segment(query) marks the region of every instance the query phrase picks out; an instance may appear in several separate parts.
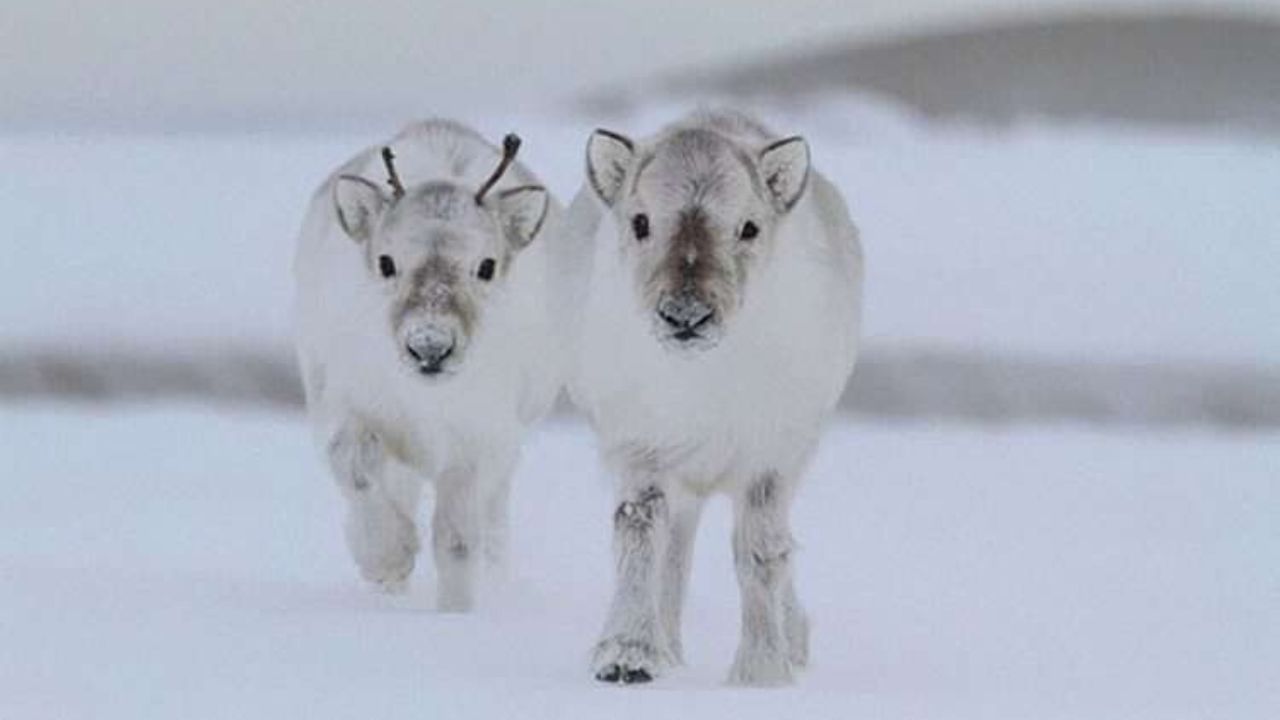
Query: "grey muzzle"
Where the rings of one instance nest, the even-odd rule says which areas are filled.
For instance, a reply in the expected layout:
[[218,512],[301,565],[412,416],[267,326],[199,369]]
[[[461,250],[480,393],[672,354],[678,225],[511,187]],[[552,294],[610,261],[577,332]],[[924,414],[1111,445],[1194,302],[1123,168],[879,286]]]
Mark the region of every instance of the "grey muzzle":
[[455,346],[455,340],[451,331],[432,326],[414,328],[408,333],[405,340],[405,348],[408,355],[418,364],[418,368],[422,373],[430,375],[439,373],[443,368],[444,363],[453,353]]
[[712,307],[692,293],[683,292],[664,296],[658,304],[657,314],[669,329],[677,340],[691,339],[699,335],[699,330],[712,321],[714,317],[714,311]]

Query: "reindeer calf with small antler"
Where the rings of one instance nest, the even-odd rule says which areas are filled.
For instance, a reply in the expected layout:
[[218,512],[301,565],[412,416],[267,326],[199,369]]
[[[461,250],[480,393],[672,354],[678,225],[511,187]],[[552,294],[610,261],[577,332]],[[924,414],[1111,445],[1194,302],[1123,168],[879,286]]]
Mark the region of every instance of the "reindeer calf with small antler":
[[300,235],[295,264],[298,356],[313,430],[349,506],[347,542],[363,577],[383,591],[404,589],[418,551],[417,504],[428,479],[436,489],[431,534],[438,577],[438,607],[448,612],[470,609],[481,558],[501,564],[506,550],[508,489],[526,429],[551,408],[563,381],[564,347],[548,308],[548,251],[537,239],[560,211],[542,184],[515,159],[520,140],[509,134],[500,151],[468,127],[435,119],[409,126],[386,145],[364,150],[332,174],[314,194]]

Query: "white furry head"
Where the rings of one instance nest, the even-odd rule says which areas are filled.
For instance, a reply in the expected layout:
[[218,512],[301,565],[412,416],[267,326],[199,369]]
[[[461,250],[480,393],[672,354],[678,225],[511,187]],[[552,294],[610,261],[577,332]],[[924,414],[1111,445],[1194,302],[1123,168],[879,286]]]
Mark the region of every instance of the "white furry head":
[[798,202],[806,188],[810,165],[807,145],[801,137],[791,137],[756,147],[709,126],[675,127],[644,147],[617,133],[599,129],[590,138],[587,149],[587,175],[592,189],[613,215],[624,262],[632,271],[638,311],[651,316],[654,335],[667,348],[683,351],[709,349],[717,344],[746,296],[752,271],[769,257],[778,224]]
[[492,193],[479,202],[475,190],[449,181],[428,182],[388,194],[367,179],[343,174],[333,182],[333,201],[339,223],[349,237],[362,246],[368,282],[382,286],[385,303],[385,321],[396,352],[416,375],[435,378],[447,376],[459,369],[484,320],[486,307],[500,296],[515,257],[538,235],[548,208],[548,193],[542,186],[528,185]]

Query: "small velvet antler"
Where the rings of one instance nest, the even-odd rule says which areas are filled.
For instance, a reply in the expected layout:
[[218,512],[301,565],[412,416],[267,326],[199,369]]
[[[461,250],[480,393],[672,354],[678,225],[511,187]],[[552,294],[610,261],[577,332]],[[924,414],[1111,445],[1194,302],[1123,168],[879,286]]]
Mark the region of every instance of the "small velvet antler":
[[398,199],[404,196],[405,189],[399,177],[394,164],[395,156],[389,146],[384,146],[381,151],[381,156],[385,166],[388,176],[387,184],[392,188],[393,198]]
[[481,204],[485,196],[500,179],[514,160],[521,145],[521,140],[515,133],[509,133],[503,139],[503,153],[499,164],[493,173],[477,192],[475,196],[475,204]]

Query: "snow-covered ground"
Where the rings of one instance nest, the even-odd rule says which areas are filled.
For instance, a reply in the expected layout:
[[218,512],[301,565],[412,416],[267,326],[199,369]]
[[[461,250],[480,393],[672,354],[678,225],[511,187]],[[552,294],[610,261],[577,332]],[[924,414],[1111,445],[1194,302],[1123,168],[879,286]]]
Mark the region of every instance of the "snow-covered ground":
[[1280,435],[1092,430],[1070,426],[986,430],[962,426],[841,424],[830,432],[797,505],[800,589],[815,619],[814,667],[793,690],[744,692],[721,686],[736,641],[737,601],[728,548],[728,508],[714,504],[701,531],[686,629],[689,665],[650,687],[628,690],[597,686],[586,671],[586,655],[603,616],[611,575],[607,526],[611,497],[584,427],[553,422],[531,439],[514,493],[515,565],[511,578],[493,584],[479,613],[467,617],[434,614],[429,559],[407,598],[376,597],[359,585],[340,536],[341,504],[298,418],[288,415],[213,412],[194,406],[126,406],[113,411],[32,405],[0,408],[0,458],[7,499],[0,506],[0,718],[508,718],[635,717],[1118,718],[1275,718],[1280,708]]
[[[868,264],[866,330],[879,346],[949,348],[1069,361],[1179,361],[1255,365],[1280,365],[1280,219],[1273,202],[1280,194],[1280,156],[1274,143],[1255,137],[1114,127],[1032,124],[1005,134],[922,123],[868,100],[835,99],[789,108],[764,108],[762,113],[780,131],[806,134],[818,166],[842,187],[863,230]],[[0,204],[13,252],[0,269],[0,347],[157,348],[198,353],[211,346],[234,344],[281,349],[288,347],[289,266],[296,230],[311,190],[338,161],[396,129],[391,125],[360,135],[241,135],[103,136],[11,135],[0,137]],[[524,135],[524,157],[566,201],[581,183],[583,143],[598,123],[640,136],[689,108],[660,103],[644,110],[606,117],[538,109],[468,118],[493,138],[512,128]]]

